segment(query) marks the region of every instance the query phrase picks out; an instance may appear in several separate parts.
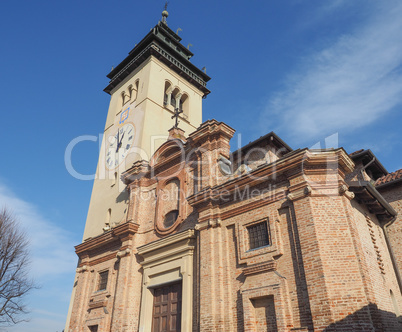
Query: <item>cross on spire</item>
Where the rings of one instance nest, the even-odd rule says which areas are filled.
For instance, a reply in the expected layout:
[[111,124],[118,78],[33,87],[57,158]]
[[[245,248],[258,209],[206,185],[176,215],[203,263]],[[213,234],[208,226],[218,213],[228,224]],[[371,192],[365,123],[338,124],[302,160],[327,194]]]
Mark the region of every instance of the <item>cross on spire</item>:
[[176,108],[174,112],[174,115],[171,117],[172,119],[175,118],[175,123],[174,128],[178,128],[178,123],[179,123],[178,119],[180,114],[183,113],[183,110],[179,110],[179,108]]
[[164,10],[167,11],[167,8],[169,3],[170,2],[166,1],[164,6]]

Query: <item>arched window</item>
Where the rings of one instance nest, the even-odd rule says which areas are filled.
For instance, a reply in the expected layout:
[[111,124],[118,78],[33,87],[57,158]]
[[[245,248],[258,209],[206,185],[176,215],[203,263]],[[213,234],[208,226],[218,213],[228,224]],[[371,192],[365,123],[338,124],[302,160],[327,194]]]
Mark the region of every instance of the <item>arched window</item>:
[[129,99],[131,99],[133,95],[133,92],[134,88],[132,84],[130,84],[127,89],[128,91],[128,95]]
[[106,232],[110,230],[111,215],[112,211],[110,207],[107,211],[105,221],[105,226],[103,227],[103,231]]
[[110,207],[107,212],[106,220],[105,224],[108,225],[110,224],[111,218],[111,213],[112,211]]
[[139,80],[137,80],[134,85],[134,88],[133,88],[131,97],[133,101],[137,99],[139,90]]
[[179,93],[180,92],[178,88],[175,88],[172,93],[171,96],[171,100],[170,104],[175,108],[176,108],[180,105],[178,105],[176,100],[177,96]]
[[117,183],[117,179],[118,175],[117,172],[114,172],[114,174],[113,181],[111,186],[113,186]]
[[177,179],[173,179],[168,182],[163,189],[163,195],[161,196],[163,207],[163,227],[168,228],[174,224],[178,217],[179,213],[179,209],[180,199],[179,195],[180,187],[180,181]]
[[181,97],[179,104],[179,109],[183,111],[183,113],[182,113],[184,118],[188,118],[189,112],[189,98],[187,94],[183,94]]
[[167,81],[165,82],[164,93],[164,106],[169,105],[170,105],[171,95],[171,84]]

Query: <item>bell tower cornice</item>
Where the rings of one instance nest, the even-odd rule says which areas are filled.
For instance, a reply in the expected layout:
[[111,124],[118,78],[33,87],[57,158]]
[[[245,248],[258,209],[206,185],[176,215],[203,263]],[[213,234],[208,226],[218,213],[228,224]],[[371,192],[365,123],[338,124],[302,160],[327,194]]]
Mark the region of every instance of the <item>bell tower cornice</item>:
[[168,27],[165,21],[160,22],[130,51],[128,56],[106,76],[110,79],[109,85],[103,90],[109,94],[132,72],[151,56],[155,57],[204,93],[204,97],[211,92],[206,87],[206,83],[210,80],[209,76],[190,62],[189,59],[193,56],[192,52],[180,43],[181,39],[177,34]]

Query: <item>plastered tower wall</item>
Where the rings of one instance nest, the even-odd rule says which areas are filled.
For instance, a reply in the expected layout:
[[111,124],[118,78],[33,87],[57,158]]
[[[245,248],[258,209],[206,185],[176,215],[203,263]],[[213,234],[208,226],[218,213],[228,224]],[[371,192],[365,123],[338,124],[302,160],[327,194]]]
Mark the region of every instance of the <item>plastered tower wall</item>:
[[[111,99],[106,122],[90,204],[83,238],[84,240],[102,233],[103,229],[122,222],[126,217],[128,197],[125,186],[121,181],[120,174],[130,167],[136,160],[149,160],[158,147],[166,141],[168,131],[174,124],[173,118],[175,107],[170,103],[166,103],[165,96],[167,92],[179,99],[184,96],[183,112],[180,117],[180,127],[187,133],[193,132],[202,122],[202,100],[206,92],[202,91],[159,60],[156,56],[151,55],[110,91]],[[117,131],[126,124],[133,124],[135,133],[131,145],[123,161],[114,167],[106,166],[111,139],[116,136]],[[168,84],[169,90],[165,91]]]

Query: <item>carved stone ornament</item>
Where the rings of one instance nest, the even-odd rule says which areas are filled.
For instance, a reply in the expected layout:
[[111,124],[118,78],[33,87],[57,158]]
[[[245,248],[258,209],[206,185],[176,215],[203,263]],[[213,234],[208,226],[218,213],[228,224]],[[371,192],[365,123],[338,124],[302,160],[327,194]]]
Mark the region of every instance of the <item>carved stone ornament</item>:
[[339,194],[342,195],[346,196],[349,200],[352,200],[355,196],[354,192],[348,191],[348,187],[344,184],[339,187]]
[[293,192],[288,194],[287,197],[289,200],[293,201],[298,199],[303,198],[307,196],[312,192],[312,188],[308,185],[304,187],[297,190]]
[[88,270],[88,266],[86,265],[83,266],[76,269],[77,274],[78,273],[81,273],[86,271]]
[[124,250],[122,250],[117,252],[116,257],[119,259],[129,254],[130,254],[131,250],[128,248]]

